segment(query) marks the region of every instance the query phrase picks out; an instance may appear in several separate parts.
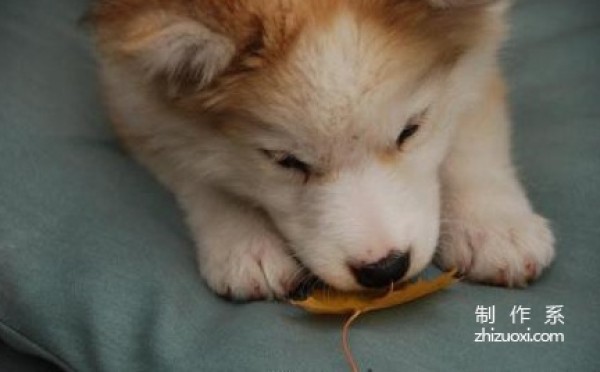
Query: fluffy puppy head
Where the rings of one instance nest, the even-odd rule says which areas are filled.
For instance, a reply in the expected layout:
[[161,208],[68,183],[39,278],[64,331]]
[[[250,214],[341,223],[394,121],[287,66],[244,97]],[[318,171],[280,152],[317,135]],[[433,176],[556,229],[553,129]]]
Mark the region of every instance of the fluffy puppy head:
[[139,79],[172,112],[189,117],[196,126],[212,128],[202,147],[212,155],[205,165],[206,181],[262,209],[289,245],[291,251],[306,267],[333,286],[343,289],[362,288],[355,270],[396,254],[411,257],[403,279],[416,274],[430,262],[436,246],[439,221],[439,190],[438,169],[444,157],[455,119],[490,68],[503,34],[505,1],[461,0],[229,0],[161,1],[124,0],[100,3],[94,14],[99,45],[104,55]]

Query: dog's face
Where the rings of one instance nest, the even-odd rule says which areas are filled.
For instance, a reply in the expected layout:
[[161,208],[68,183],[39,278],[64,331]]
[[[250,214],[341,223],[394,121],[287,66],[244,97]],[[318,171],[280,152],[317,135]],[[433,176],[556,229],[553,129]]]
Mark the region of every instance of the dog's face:
[[[391,255],[407,255],[411,258],[404,279],[418,273],[431,261],[437,243],[440,205],[438,171],[452,137],[453,119],[468,96],[469,87],[477,83],[479,65],[488,63],[500,31],[492,21],[497,15],[486,6],[441,9],[423,0],[383,1],[369,2],[320,1],[278,2],[248,10],[253,16],[248,24],[260,22],[259,38],[247,36],[247,28],[223,27],[223,34],[212,31],[203,43],[210,48],[201,57],[191,54],[188,40],[183,53],[175,48],[184,39],[161,35],[171,42],[162,53],[143,57],[167,62],[168,71],[158,80],[174,85],[172,103],[206,127],[207,142],[204,146],[210,157],[203,160],[207,176],[213,184],[243,199],[264,212],[288,244],[291,253],[311,271],[329,284],[341,289],[361,289],[352,269],[380,261]],[[194,25],[177,20],[172,32],[194,33]],[[202,70],[201,77],[190,91],[188,68]],[[170,62],[173,55],[189,60]],[[453,5],[447,1],[434,1],[435,5]],[[181,85],[181,75],[188,79]]]
[[350,289],[358,287],[351,269],[376,262],[393,253],[410,253],[409,275],[417,273],[429,263],[437,241],[439,217],[439,186],[437,172],[449,139],[449,132],[443,124],[444,109],[438,105],[447,74],[440,72],[428,73],[422,61],[387,37],[383,29],[360,23],[352,14],[340,14],[325,27],[299,35],[294,48],[287,57],[291,61],[248,79],[236,93],[244,96],[243,105],[237,102],[232,112],[226,112],[222,128],[229,141],[228,155],[235,154],[219,163],[218,167],[228,169],[228,179],[221,185],[230,188],[239,181],[241,187],[234,190],[266,212],[300,261],[323,280],[337,288]]

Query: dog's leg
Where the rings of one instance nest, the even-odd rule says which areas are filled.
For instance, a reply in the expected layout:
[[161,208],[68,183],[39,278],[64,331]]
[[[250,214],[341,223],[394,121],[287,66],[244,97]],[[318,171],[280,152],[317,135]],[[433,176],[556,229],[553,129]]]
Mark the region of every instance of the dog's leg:
[[534,213],[522,187],[516,177],[510,156],[510,133],[504,94],[504,87],[500,77],[496,76],[488,85],[480,102],[461,118],[453,144],[442,169],[443,194],[442,227],[437,261],[443,268],[457,268],[470,280],[510,286],[523,286],[540,275],[541,271],[550,264],[554,255],[553,236],[545,219]]
[[268,221],[259,211],[232,197],[207,187],[195,188],[192,193],[178,195],[187,215],[187,222],[190,227],[196,241],[200,271],[210,287],[219,294],[235,300],[248,300],[281,298],[288,294],[293,288],[296,277],[301,273],[301,268],[285,249],[284,243],[270,225]]

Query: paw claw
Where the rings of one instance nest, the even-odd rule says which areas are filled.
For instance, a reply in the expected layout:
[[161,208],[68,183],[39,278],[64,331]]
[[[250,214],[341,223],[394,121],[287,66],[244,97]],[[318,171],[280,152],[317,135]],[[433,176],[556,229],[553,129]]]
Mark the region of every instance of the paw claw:
[[532,262],[528,262],[525,266],[526,275],[527,277],[527,281],[530,281],[535,279],[538,275],[537,270],[537,266],[536,264]]
[[510,284],[509,279],[506,269],[499,269],[497,273],[492,279],[489,284],[491,284],[499,286],[511,286],[511,282]]
[[217,295],[222,298],[229,301],[233,300],[232,290],[230,286],[227,286],[226,290],[223,292],[217,292]]

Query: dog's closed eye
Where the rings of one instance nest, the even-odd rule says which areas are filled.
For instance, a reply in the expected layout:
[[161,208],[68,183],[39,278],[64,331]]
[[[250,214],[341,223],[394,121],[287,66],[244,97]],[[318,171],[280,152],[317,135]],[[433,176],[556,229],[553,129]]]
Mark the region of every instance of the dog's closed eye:
[[294,155],[290,153],[284,151],[272,150],[268,150],[264,149],[260,151],[262,151],[266,156],[272,160],[282,168],[288,169],[300,172],[304,174],[307,181],[311,173],[311,169],[308,164],[300,160]]
[[398,137],[396,141],[398,147],[402,146],[405,142],[417,132],[420,126],[421,125],[415,124],[409,124],[405,126],[405,127]]
[[424,120],[426,114],[426,110],[424,112],[411,118],[407,124],[397,138],[396,143],[399,149],[409,138],[414,136],[418,131]]

